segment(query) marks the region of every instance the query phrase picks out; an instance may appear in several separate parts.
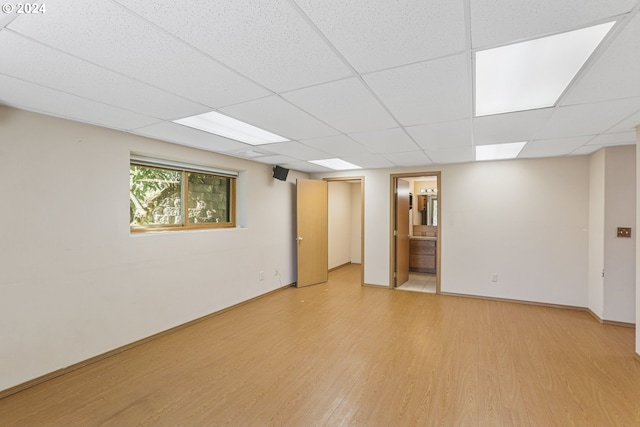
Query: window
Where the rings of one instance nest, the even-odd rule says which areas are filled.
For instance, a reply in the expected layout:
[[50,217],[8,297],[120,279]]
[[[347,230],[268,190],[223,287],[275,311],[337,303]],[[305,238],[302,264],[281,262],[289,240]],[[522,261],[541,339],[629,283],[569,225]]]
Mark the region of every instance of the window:
[[235,177],[226,174],[179,167],[175,164],[164,165],[156,162],[131,159],[130,168],[130,226],[132,231],[171,230],[201,228],[235,227]]

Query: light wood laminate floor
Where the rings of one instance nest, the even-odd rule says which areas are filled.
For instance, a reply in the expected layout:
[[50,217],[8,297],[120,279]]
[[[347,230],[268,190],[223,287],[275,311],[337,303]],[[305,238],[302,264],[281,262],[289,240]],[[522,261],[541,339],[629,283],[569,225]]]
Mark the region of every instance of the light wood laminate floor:
[[634,357],[634,329],[601,325],[585,312],[475,299],[365,287],[359,285],[359,266],[347,266],[331,273],[329,283],[300,289],[288,288],[52,380],[0,400],[0,426],[219,426],[441,426],[595,426],[640,425],[640,363]]

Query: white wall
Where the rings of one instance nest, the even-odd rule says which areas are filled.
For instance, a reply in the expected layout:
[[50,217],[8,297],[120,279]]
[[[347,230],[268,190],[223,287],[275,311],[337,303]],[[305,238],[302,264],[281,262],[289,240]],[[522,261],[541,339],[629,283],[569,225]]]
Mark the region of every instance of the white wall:
[[[389,286],[390,226],[390,186],[389,170],[368,170],[366,171],[358,171],[358,176],[364,176],[365,182],[364,187],[365,191],[364,224],[364,284]],[[339,176],[348,176],[343,171]]]
[[351,223],[352,219],[351,184],[344,182],[332,181],[328,183],[328,238],[329,242],[328,251],[328,267],[331,269],[351,262],[351,244],[352,230]]
[[338,181],[330,181],[328,185],[329,213],[328,217],[329,231],[329,243],[328,256],[330,269],[349,263],[361,263],[361,184]]
[[588,243],[589,247],[588,272],[588,308],[601,319],[604,317],[604,279],[601,274],[604,268],[604,253],[605,247],[604,242],[605,228],[605,154],[604,150],[600,150],[590,156],[589,181],[589,228]]
[[[605,213],[604,232],[604,267],[605,271],[604,286],[604,306],[603,319],[629,323],[635,323],[635,250],[637,230],[633,230],[636,216],[636,195],[635,146],[621,146],[602,149],[605,153],[605,198],[604,209]],[[617,227],[632,227],[631,238],[617,238]]]
[[[440,199],[442,210],[442,235],[441,288],[443,292],[450,292],[585,307],[587,302],[586,282],[587,260],[588,190],[588,159],[583,157],[537,159],[455,165],[443,170]],[[498,275],[498,281],[492,284],[490,276],[494,273]]]
[[[152,140],[92,126],[0,107],[0,177],[3,184],[0,237],[0,390],[5,389],[278,288],[295,281],[294,204],[295,178],[307,176],[290,171],[289,182],[276,181],[271,176],[271,166]],[[129,230],[129,157],[131,151],[240,171],[238,195],[240,228],[132,235]],[[259,271],[264,271],[265,280],[259,281]]]
[[601,319],[635,324],[635,233],[629,238],[617,238],[617,227],[632,227],[635,221],[636,188],[635,165],[635,146],[629,146],[603,148],[590,156],[589,244],[588,289],[588,308]]
[[[439,197],[442,211],[441,246],[441,290],[446,292],[506,298],[587,307],[587,233],[589,204],[589,158],[583,156],[546,159],[535,159],[405,168],[357,171],[365,180],[365,283],[389,286],[390,210],[390,174],[441,171],[441,193]],[[346,175],[342,172],[313,175],[317,177]],[[498,274],[498,283],[490,282],[492,272]]]
[[362,220],[361,187],[361,184],[357,183],[352,183],[351,186],[351,263],[360,264],[362,261],[362,257],[361,253],[362,249],[361,241],[362,233],[362,228],[361,224]]
[[[636,296],[635,300],[636,314],[636,335],[635,346],[636,354],[640,357],[640,276],[640,268],[636,268]],[[640,229],[640,149],[636,149],[636,225],[635,229],[637,233]],[[640,239],[636,239],[636,266],[640,265]],[[636,129],[636,148],[640,143],[640,125]]]

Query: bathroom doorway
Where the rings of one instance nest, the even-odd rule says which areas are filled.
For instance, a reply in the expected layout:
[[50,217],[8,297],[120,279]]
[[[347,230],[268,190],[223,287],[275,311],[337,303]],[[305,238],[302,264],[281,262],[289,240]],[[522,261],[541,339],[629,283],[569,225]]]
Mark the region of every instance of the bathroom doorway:
[[[440,293],[441,253],[441,172],[428,172],[391,175],[391,189],[390,264],[390,288],[421,292]],[[403,201],[408,197],[408,203]]]

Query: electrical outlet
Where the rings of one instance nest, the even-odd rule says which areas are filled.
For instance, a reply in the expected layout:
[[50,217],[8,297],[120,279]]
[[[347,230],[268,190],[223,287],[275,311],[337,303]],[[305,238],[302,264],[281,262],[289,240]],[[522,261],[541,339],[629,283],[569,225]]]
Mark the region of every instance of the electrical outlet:
[[617,230],[617,237],[621,237],[630,238],[631,236],[631,228],[629,227],[618,227]]
[[261,271],[259,273],[259,281],[263,281],[264,279],[264,273],[265,272]]
[[497,273],[492,273],[491,276],[491,282],[496,282],[498,281],[498,277]]

